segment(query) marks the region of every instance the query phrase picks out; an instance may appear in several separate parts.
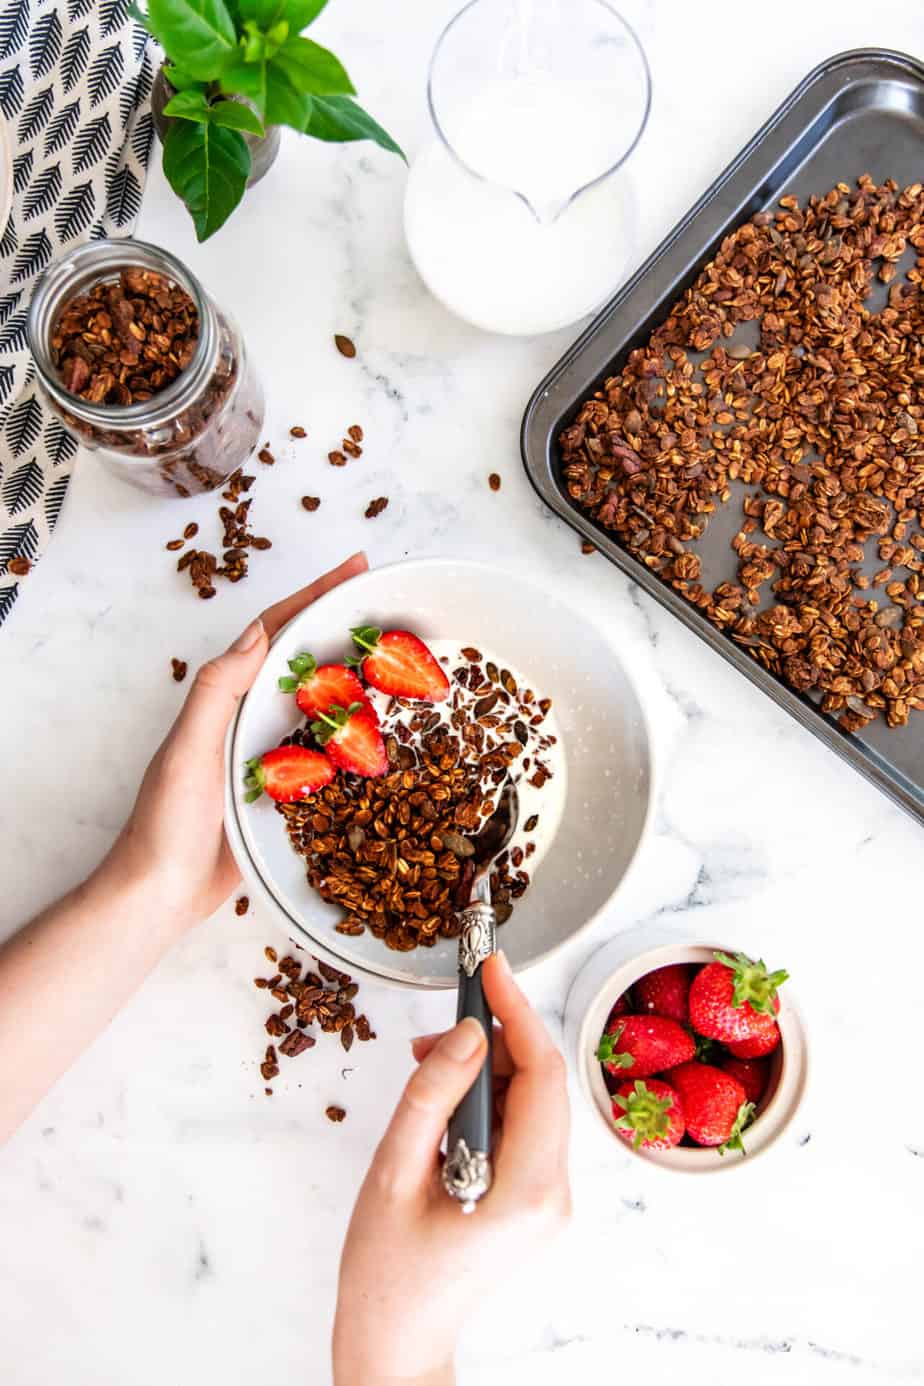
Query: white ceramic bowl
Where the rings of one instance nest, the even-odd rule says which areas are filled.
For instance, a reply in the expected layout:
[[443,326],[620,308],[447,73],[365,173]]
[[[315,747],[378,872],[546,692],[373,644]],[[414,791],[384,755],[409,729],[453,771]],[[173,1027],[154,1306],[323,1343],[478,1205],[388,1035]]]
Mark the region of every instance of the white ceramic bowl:
[[[716,951],[737,951],[737,945],[729,948],[728,942],[673,942],[638,952],[640,940],[635,931],[616,938],[597,952],[576,978],[565,1006],[565,1043],[585,1095],[611,1140],[646,1163],[675,1171],[698,1174],[720,1172],[749,1165],[776,1140],[790,1124],[802,1100],[808,1076],[808,1057],[804,1025],[787,983],[781,988],[778,1018],[782,1042],[773,1056],[769,1085],[753,1122],[744,1133],[745,1154],[733,1149],[721,1156],[716,1149],[677,1146],[665,1151],[636,1150],[614,1130],[611,1099],[595,1052],[613,1006],[626,989],[652,970],[674,963],[711,963]],[[755,955],[746,945],[739,950]]]
[[451,987],[457,975],[457,944],[443,939],[433,948],[397,954],[369,932],[355,939],[334,932],[342,912],[321,900],[305,880],[304,862],[290,847],[281,818],[266,798],[248,806],[244,801],[242,763],[276,744],[300,720],[291,698],[277,691],[277,678],[286,672],[286,661],[306,649],[322,661],[340,659],[349,647],[349,628],[358,624],[407,627],[425,639],[452,639],[503,654],[541,696],[551,697],[565,754],[567,789],[561,824],[528,889],[499,934],[513,968],[534,965],[584,930],[610,901],[634,859],[648,823],[653,800],[650,740],[642,703],[605,633],[545,590],[508,571],[462,560],[422,559],[373,570],[333,590],[291,622],[275,640],[263,670],[242,703],[227,742],[226,826],[231,846],[252,895],[290,933],[306,937],[313,951],[349,971],[412,986]]

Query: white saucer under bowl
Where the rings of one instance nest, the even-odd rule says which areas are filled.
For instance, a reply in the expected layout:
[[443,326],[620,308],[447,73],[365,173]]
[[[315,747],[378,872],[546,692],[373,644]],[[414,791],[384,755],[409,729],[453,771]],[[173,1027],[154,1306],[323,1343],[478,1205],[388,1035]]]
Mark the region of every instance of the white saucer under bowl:
[[227,741],[226,825],[230,844],[252,895],[295,939],[302,938],[314,953],[354,974],[369,975],[401,985],[444,988],[456,985],[457,941],[441,939],[434,948],[395,953],[369,932],[352,938],[334,931],[342,912],[322,900],[307,883],[304,862],[290,847],[282,819],[268,799],[244,802],[243,762],[276,745],[301,719],[292,699],[276,689],[288,659],[307,649],[323,662],[341,659],[350,647],[349,629],[359,624],[409,628],[425,640],[448,639],[493,650],[530,681],[538,696],[551,697],[566,760],[566,796],[560,825],[527,890],[498,936],[514,968],[525,968],[545,958],[588,927],[617,891],[638,851],[649,820],[653,799],[651,743],[642,702],[605,632],[547,590],[509,571],[463,560],[418,559],[370,571],[329,592],[279,632],[263,669],[240,707]]

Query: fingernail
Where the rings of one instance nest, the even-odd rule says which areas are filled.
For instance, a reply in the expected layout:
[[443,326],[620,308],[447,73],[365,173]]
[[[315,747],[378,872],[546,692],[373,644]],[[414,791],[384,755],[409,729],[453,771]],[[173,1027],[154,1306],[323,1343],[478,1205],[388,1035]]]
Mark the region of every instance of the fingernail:
[[439,1038],[442,1032],[431,1032],[431,1033],[419,1035],[412,1038],[410,1042],[412,1048],[417,1045],[436,1040]]
[[257,618],[246,628],[230,647],[231,652],[243,653],[254,647],[264,633],[264,627],[261,619]]
[[466,1017],[451,1031],[446,1035],[440,1046],[443,1053],[459,1063],[468,1061],[483,1045],[485,1041],[484,1031],[479,1021],[473,1017]]

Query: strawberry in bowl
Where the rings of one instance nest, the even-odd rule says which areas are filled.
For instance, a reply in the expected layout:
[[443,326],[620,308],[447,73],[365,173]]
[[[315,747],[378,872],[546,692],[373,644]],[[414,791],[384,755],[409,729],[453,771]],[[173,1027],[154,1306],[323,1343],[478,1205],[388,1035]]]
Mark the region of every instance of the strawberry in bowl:
[[616,938],[590,961],[574,983],[565,1014],[566,1039],[575,1046],[583,1085],[609,1132],[639,1157],[675,1170],[707,1172],[746,1163],[776,1140],[792,1120],[804,1090],[807,1069],[805,1035],[801,1019],[786,989],[787,972],[769,970],[760,959],[704,945],[672,943],[626,958],[631,939]]

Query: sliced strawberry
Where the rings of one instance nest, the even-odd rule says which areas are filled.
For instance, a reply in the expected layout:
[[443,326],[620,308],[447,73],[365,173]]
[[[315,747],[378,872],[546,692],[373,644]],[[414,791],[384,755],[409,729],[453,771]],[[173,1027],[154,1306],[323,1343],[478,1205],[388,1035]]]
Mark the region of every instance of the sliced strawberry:
[[727,1044],[735,1043],[761,1035],[767,1036],[774,1027],[774,1019],[779,1007],[777,989],[789,976],[785,970],[769,973],[762,960],[754,961],[740,952],[731,957],[723,953],[715,953],[715,961],[703,967],[692,981],[689,996],[690,1024],[697,1033]]
[[297,705],[309,718],[325,711],[333,705],[348,707],[354,702],[367,703],[368,699],[364,687],[355,672],[342,664],[318,665],[313,655],[309,653],[301,653],[287,663],[292,676],[279,678],[278,685],[280,690],[287,693],[295,693]]
[[610,1023],[598,1046],[597,1057],[611,1076],[622,1079],[647,1077],[691,1060],[695,1052],[695,1043],[690,1034],[674,1021],[656,1016],[630,1016],[618,1017]]
[[686,1025],[689,1020],[688,997],[694,968],[688,964],[671,964],[655,970],[642,977],[635,985],[636,1007],[639,1012],[656,1014]]
[[433,654],[417,636],[407,631],[397,630],[383,632],[377,627],[355,627],[351,632],[354,642],[361,653],[351,658],[351,662],[359,666],[368,684],[390,695],[424,702],[438,702],[446,699],[451,691],[448,678]]
[[611,1101],[615,1128],[619,1135],[636,1149],[661,1150],[670,1148],[679,1143],[685,1132],[685,1122],[681,1100],[676,1092],[665,1082],[650,1078],[647,1083],[641,1080],[622,1083]]
[[735,1058],[743,1060],[755,1059],[767,1055],[778,1047],[781,1037],[779,1027],[774,1021],[759,1032],[741,1041],[727,1044],[729,1051]]
[[325,748],[332,762],[341,769],[365,777],[379,777],[385,775],[388,769],[387,752],[376,715],[367,703],[356,701],[345,708],[337,705],[332,706],[310,725],[313,734]]
[[257,758],[246,761],[245,802],[253,802],[264,792],[276,802],[291,803],[305,799],[329,783],[334,777],[335,769],[331,760],[322,752],[295,745],[274,748]]

